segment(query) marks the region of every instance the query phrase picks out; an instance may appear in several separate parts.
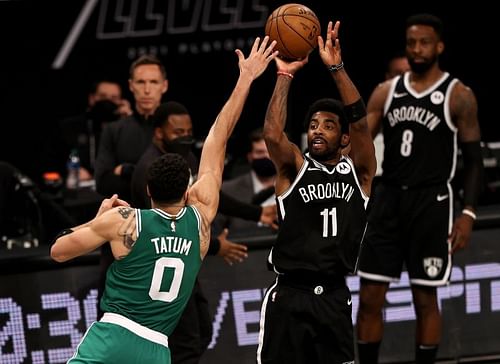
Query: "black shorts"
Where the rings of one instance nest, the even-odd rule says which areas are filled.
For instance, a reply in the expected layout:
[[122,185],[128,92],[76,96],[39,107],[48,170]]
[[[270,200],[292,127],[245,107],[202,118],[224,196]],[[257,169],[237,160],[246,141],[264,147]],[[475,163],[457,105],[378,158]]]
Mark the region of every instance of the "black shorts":
[[368,219],[368,226],[365,238],[361,248],[358,271],[360,277],[376,281],[387,282],[398,281],[405,263],[412,284],[428,286],[439,286],[448,283],[451,271],[450,245],[448,238],[453,222],[453,193],[450,185],[443,185],[414,189],[406,189],[390,186],[382,183],[377,186]]
[[354,364],[354,352],[351,295],[343,277],[339,280],[325,281],[320,280],[304,282],[286,279],[282,276],[278,276],[277,280],[267,291],[262,303],[257,364],[274,364],[339,363]]

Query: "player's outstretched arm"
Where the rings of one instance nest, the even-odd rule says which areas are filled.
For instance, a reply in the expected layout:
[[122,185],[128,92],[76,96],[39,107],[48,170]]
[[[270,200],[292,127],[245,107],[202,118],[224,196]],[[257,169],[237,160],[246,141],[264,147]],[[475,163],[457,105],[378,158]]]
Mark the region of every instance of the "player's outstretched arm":
[[276,57],[278,52],[273,51],[276,41],[269,44],[269,37],[266,36],[262,41],[257,37],[247,59],[240,50],[235,50],[239,60],[240,74],[232,93],[213,124],[204,143],[201,156],[197,182],[191,187],[189,195],[189,203],[197,206],[210,223],[215,216],[218,204],[220,187],[222,182],[222,175],[227,142],[240,116],[252,83],[262,74],[272,60]]
[[349,153],[353,160],[357,170],[358,177],[365,193],[369,195],[371,190],[371,184],[376,168],[376,164],[374,147],[368,127],[366,115],[366,109],[364,103],[358,90],[348,75],[342,62],[340,45],[338,37],[338,32],[340,23],[338,20],[333,27],[332,21],[327,25],[326,41],[319,35],[318,42],[320,56],[323,62],[328,68],[335,82],[343,103],[346,116],[350,124],[350,130],[351,152]]

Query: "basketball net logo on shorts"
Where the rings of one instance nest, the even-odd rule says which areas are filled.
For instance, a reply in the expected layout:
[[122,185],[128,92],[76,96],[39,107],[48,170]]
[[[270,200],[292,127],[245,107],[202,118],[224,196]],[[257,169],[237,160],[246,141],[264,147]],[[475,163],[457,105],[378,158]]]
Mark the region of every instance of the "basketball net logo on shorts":
[[423,263],[424,269],[426,273],[430,278],[434,278],[438,276],[438,275],[441,271],[443,264],[443,259],[442,259],[438,257],[428,257],[423,259]]

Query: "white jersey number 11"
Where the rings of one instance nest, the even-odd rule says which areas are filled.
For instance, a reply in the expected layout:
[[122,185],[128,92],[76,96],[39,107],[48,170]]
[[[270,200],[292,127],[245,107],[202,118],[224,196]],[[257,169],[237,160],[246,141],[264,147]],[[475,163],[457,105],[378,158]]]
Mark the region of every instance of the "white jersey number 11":
[[[322,236],[326,238],[330,236],[335,237],[337,234],[337,217],[336,208],[332,208],[329,210],[325,208],[320,214],[323,218],[323,234]],[[330,229],[331,231],[331,235],[328,234]],[[331,224],[331,229],[330,227]]]

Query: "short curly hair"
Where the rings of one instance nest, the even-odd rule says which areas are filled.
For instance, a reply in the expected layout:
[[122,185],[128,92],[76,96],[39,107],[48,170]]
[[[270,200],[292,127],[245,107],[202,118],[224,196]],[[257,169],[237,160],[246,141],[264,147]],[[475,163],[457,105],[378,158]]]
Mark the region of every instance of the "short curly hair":
[[182,104],[178,102],[172,101],[167,102],[163,103],[158,107],[154,113],[152,118],[153,122],[153,127],[156,128],[162,127],[162,126],[167,124],[170,115],[189,115],[189,112],[186,107]]
[[156,159],[150,166],[147,173],[147,183],[152,200],[158,203],[171,203],[180,201],[187,189],[191,175],[188,164],[184,158],[178,154],[170,153],[166,153]]
[[323,98],[315,101],[309,108],[304,119],[304,128],[307,132],[312,117],[315,113],[321,111],[326,112],[330,112],[339,116],[339,120],[341,127],[341,132],[344,134],[349,134],[349,124],[346,118],[344,110],[344,105],[338,100],[330,98]]
[[410,16],[406,19],[406,29],[412,26],[417,25],[423,25],[432,27],[440,40],[441,38],[442,40],[444,27],[442,20],[438,17],[432,14],[423,13],[421,14],[417,14]]

